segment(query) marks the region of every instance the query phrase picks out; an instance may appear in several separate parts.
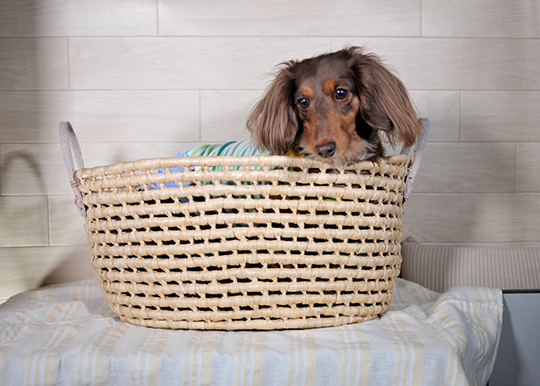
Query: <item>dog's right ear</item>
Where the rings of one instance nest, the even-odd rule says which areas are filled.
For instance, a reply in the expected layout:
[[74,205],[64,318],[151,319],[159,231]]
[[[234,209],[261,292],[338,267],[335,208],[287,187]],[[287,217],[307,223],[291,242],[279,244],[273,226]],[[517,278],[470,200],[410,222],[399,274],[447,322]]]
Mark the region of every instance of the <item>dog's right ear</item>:
[[404,85],[382,62],[375,54],[364,54],[361,48],[351,47],[343,51],[351,58],[350,66],[355,75],[361,105],[360,110],[362,118],[375,129],[385,132],[389,142],[393,146],[397,137],[407,147],[414,145],[421,132],[421,125],[414,106]]
[[261,100],[260,99],[250,113],[247,122],[247,128],[251,132],[253,141],[259,146],[263,146],[273,154],[284,154],[292,147],[298,130],[298,120],[293,105],[293,99],[295,83],[295,77],[292,70],[296,62],[292,61],[284,64],[283,68],[279,71],[274,81],[270,84]]

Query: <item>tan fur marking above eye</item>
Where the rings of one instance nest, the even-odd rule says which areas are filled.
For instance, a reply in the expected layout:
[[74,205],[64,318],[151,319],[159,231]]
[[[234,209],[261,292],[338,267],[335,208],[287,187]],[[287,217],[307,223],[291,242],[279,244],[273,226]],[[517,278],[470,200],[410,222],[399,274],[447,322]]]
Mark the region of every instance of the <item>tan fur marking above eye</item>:
[[335,82],[331,80],[327,80],[324,84],[324,89],[323,87],[324,92],[328,95],[332,95],[335,89],[336,85],[336,83]]
[[313,98],[314,94],[313,90],[310,87],[306,86],[302,86],[299,91],[305,97],[309,98]]

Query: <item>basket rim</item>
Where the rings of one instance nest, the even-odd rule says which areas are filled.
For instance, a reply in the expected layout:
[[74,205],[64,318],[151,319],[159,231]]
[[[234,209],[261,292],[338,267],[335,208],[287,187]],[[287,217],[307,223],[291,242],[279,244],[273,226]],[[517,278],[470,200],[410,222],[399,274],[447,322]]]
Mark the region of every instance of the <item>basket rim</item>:
[[206,167],[207,166],[221,166],[262,165],[291,167],[333,169],[344,170],[356,170],[367,169],[385,164],[395,165],[404,164],[410,165],[411,159],[408,155],[401,154],[397,154],[383,157],[376,161],[363,160],[353,164],[340,165],[309,158],[300,158],[281,155],[245,156],[206,156],[184,157],[146,158],[133,161],[127,161],[92,167],[86,167],[74,171],[79,178],[85,178],[99,176],[108,173],[125,173],[134,170],[156,170],[163,167],[188,167],[194,165]]

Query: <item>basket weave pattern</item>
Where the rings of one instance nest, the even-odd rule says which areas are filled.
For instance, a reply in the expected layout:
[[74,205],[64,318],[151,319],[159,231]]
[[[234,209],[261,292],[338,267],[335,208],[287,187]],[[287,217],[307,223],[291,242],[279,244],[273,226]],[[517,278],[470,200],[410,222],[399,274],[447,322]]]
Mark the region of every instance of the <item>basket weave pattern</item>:
[[[377,163],[365,162],[339,169],[313,160],[273,156],[254,157],[202,157],[143,160],[80,170],[76,172],[87,210],[85,227],[91,247],[92,261],[96,276],[113,310],[122,320],[139,325],[168,328],[213,329],[271,329],[333,326],[372,319],[388,309],[400,267],[403,205],[403,193],[410,160],[407,156],[391,156]],[[171,172],[170,167],[181,167],[184,172]],[[166,173],[156,173],[157,168],[163,168]]]

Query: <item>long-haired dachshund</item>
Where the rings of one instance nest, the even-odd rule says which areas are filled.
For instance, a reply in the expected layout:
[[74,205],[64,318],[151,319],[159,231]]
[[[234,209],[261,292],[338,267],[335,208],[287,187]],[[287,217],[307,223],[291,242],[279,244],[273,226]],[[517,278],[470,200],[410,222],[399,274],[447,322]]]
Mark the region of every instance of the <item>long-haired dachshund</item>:
[[322,159],[337,164],[348,164],[363,160],[376,160],[384,154],[378,131],[384,132],[390,143],[394,146],[396,138],[408,147],[415,143],[421,129],[418,117],[402,82],[385,67],[376,55],[364,53],[361,48],[352,47],[301,61],[285,62],[263,97],[255,106],[248,117],[247,125],[254,141],[274,154],[283,154],[296,147],[306,157]]

